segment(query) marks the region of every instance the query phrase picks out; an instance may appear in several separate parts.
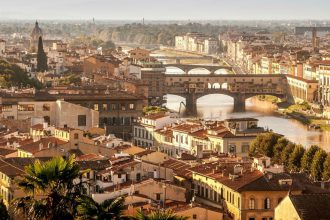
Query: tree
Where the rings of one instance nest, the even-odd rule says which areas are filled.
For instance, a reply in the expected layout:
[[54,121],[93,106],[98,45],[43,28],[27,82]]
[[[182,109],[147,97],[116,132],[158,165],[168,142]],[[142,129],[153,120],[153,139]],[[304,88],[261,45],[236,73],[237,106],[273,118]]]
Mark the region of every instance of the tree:
[[323,149],[319,149],[315,154],[313,158],[312,164],[311,167],[311,176],[313,177],[314,181],[320,181],[322,178],[322,174],[324,170],[324,168],[323,166],[327,156],[327,154]]
[[305,152],[305,149],[300,145],[296,145],[292,153],[290,154],[289,159],[288,166],[289,170],[296,172],[300,171],[301,167],[301,160]]
[[9,216],[7,209],[5,205],[6,204],[4,204],[2,199],[0,199],[0,220],[8,220],[10,219]]
[[38,89],[41,88],[41,83],[38,81],[34,79],[30,79],[25,71],[17,65],[9,63],[9,62],[2,60],[0,60],[0,87],[4,88],[8,88],[12,86],[25,87],[34,87]]
[[40,35],[38,43],[37,61],[37,71],[39,72],[43,72],[47,71],[48,68],[47,63],[47,56],[45,52],[44,53],[43,44],[42,38]]
[[272,162],[275,163],[281,164],[282,162],[281,158],[281,154],[283,150],[289,143],[289,141],[284,137],[280,137],[282,138],[279,138],[275,146],[274,147],[274,155],[272,159]]
[[[18,186],[25,191],[27,195],[24,197],[15,199],[12,204],[15,214],[28,216],[29,218],[36,219],[48,219],[52,220],[69,219],[73,219],[76,213],[75,208],[77,199],[80,198],[83,190],[81,184],[74,184],[74,180],[79,180],[85,171],[81,171],[78,165],[74,163],[74,157],[72,156],[66,160],[61,157],[56,157],[43,163],[38,160],[28,166],[25,167],[26,174],[22,179],[18,181]],[[35,195],[40,195],[44,195],[40,198],[36,198]]]
[[323,172],[322,177],[324,181],[329,181],[330,179],[330,153],[328,153],[328,154],[323,165]]
[[77,212],[77,219],[80,220],[87,220],[92,219],[97,220],[118,219],[123,219],[124,203],[124,199],[123,197],[119,197],[115,199],[109,199],[104,201],[103,203],[99,204],[92,199],[91,197],[86,196],[82,198],[81,197],[78,201]]
[[301,169],[309,174],[310,174],[310,172],[312,161],[316,152],[321,149],[317,146],[315,145],[312,145],[304,154],[302,158],[301,165]]
[[131,218],[134,220],[187,220],[188,218],[189,217],[179,216],[175,215],[172,211],[173,210],[167,209],[169,210],[161,210],[153,211],[149,214],[147,215],[141,211],[137,211],[139,212],[133,217]]
[[267,133],[258,135],[250,145],[250,149],[249,149],[251,157],[256,155],[259,154],[265,155],[272,158],[274,154],[274,147],[281,136],[278,134],[277,134],[270,132],[271,133]]
[[291,142],[289,142],[289,143],[283,150],[281,154],[281,160],[284,165],[284,167],[286,167],[287,168],[289,163],[289,159],[290,155],[293,151],[295,147],[295,146],[296,145]]

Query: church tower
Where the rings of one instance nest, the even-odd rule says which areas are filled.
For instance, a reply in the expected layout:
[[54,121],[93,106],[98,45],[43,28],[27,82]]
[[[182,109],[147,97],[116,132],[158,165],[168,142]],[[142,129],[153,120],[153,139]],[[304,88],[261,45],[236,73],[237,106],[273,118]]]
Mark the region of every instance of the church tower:
[[41,28],[40,28],[37,20],[35,23],[35,26],[30,36],[30,47],[31,51],[36,51],[38,44],[39,37],[43,37],[43,33]]

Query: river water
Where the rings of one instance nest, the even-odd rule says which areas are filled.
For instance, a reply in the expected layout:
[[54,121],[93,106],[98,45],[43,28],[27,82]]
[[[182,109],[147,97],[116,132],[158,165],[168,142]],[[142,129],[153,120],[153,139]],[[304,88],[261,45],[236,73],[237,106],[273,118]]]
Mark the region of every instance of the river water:
[[[197,104],[198,117],[206,119],[213,119],[222,120],[230,118],[234,118],[251,117],[259,119],[259,126],[270,129],[277,133],[281,134],[293,142],[308,147],[311,145],[316,145],[320,146],[327,151],[330,152],[330,132],[326,131],[320,131],[309,128],[298,121],[293,119],[284,118],[274,111],[278,108],[271,103],[265,101],[261,101],[256,98],[251,98],[246,101],[246,112],[236,113],[233,112],[233,98],[223,95],[217,94],[219,95],[208,95],[198,99]],[[179,111],[180,103],[185,101],[182,97],[171,95],[167,95],[167,107],[176,111]],[[173,74],[176,70],[170,69],[166,72]],[[184,110],[183,105],[181,110]]]

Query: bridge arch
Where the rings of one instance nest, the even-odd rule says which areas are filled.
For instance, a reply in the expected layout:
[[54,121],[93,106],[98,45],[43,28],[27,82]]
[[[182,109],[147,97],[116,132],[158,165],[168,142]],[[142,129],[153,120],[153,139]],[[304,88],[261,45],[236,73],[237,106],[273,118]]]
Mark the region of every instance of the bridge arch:
[[222,68],[215,70],[214,73],[216,75],[223,75],[230,74],[228,71],[228,69]]
[[228,90],[228,83],[226,82],[221,85],[221,89]]
[[182,70],[184,69],[178,67],[174,65],[172,66],[168,66],[164,67],[166,68],[166,74],[185,74],[185,70]]
[[213,83],[212,88],[213,89],[221,89],[221,84],[219,83]]
[[200,74],[204,75],[211,74],[211,71],[209,69],[202,67],[195,67],[197,68],[192,68],[187,70],[187,73],[190,74]]

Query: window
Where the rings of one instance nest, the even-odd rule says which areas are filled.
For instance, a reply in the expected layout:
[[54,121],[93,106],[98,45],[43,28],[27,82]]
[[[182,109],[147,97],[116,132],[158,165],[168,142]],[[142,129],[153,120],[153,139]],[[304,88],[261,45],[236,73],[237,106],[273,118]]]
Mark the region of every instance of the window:
[[255,210],[255,199],[254,198],[250,198],[249,203],[249,209],[253,210],[254,208]]
[[193,219],[197,219],[197,215],[195,214],[193,214]]
[[79,139],[79,134],[77,133],[74,134],[74,139]]
[[107,104],[102,104],[102,109],[103,111],[107,111],[107,108],[108,110]]
[[18,111],[34,111],[34,105],[32,104],[22,104],[18,105]]
[[50,111],[50,104],[43,104],[43,111]]
[[135,106],[132,102],[130,105],[129,103],[129,109],[132,110],[136,107]]
[[86,126],[86,115],[78,115],[78,126]]
[[264,209],[270,209],[270,199],[268,198],[267,197],[264,201]]
[[118,178],[121,178],[121,174],[118,174]]
[[94,110],[97,111],[99,110],[99,104],[94,104]]
[[44,116],[44,122],[48,123],[49,125],[50,123],[50,117],[48,116]]
[[161,198],[160,197],[160,193],[156,193],[156,200],[160,200]]
[[123,110],[126,110],[126,105],[122,103],[121,105],[120,103],[121,108],[119,109]]

